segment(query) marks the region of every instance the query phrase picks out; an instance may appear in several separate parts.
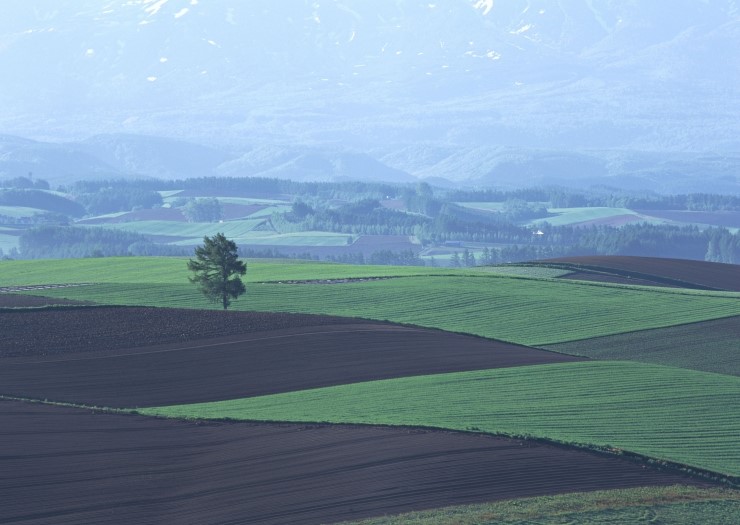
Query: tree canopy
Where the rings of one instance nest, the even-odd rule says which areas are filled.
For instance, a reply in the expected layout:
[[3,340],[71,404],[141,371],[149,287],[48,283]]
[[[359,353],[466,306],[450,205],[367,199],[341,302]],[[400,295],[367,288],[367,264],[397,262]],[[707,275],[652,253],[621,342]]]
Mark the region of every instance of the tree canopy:
[[213,302],[222,304],[225,311],[232,301],[247,291],[239,276],[244,275],[247,269],[245,263],[239,260],[237,247],[235,243],[229,240],[220,232],[212,237],[204,236],[204,245],[195,248],[195,260],[190,259],[187,265],[189,270],[194,272],[194,276],[189,277],[190,282],[198,285],[202,293]]

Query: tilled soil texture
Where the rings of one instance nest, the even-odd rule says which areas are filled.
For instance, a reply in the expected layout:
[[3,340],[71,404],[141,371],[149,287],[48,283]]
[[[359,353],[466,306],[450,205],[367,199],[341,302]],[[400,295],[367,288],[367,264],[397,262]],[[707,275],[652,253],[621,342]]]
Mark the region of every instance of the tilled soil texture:
[[19,308],[38,307],[58,305],[92,305],[93,303],[89,302],[72,300],[59,298],[26,295],[20,294],[0,293],[0,308]]
[[0,522],[7,524],[41,525],[163,523],[194,524],[316,524],[446,506],[567,492],[693,482],[682,475],[649,469],[622,459],[544,445],[470,434],[370,427],[200,423],[91,412],[67,407],[0,401]]
[[[525,365],[584,360],[576,357],[464,335],[378,323],[362,323],[356,323],[286,329],[151,347],[93,354],[71,354],[49,358],[10,358],[2,360],[0,368],[0,394],[17,397],[69,402],[96,406],[125,407],[158,406],[232,399],[389,378]],[[118,323],[120,317],[116,314],[111,316],[108,324]],[[120,315],[124,317],[128,309],[120,309]]]
[[625,277],[629,275],[633,278],[638,278],[657,283],[680,285],[684,283],[717,290],[740,291],[740,265],[726,264],[701,261],[646,257],[616,256],[582,256],[539,261],[545,263],[560,263],[571,264],[594,269],[615,270],[618,277]]
[[100,352],[113,349],[120,349],[258,332],[269,330],[353,323],[357,321],[346,318],[299,314],[243,312],[135,307],[97,307],[27,312],[0,312],[0,357],[47,356],[66,354],[70,352]]

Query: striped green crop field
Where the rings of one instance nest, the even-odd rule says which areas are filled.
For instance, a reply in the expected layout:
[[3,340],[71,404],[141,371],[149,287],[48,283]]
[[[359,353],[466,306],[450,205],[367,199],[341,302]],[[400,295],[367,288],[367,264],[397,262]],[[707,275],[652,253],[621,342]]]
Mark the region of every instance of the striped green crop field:
[[[187,257],[112,257],[104,258],[9,261],[0,261],[0,286],[45,284],[65,282],[72,283],[81,282],[114,283],[134,287],[139,284],[180,285],[187,282],[188,272],[186,267]],[[271,281],[354,278],[445,274],[462,275],[471,272],[465,270],[443,269],[426,267],[353,265],[299,260],[277,259],[247,259],[248,271],[245,277],[247,283]]]
[[728,524],[737,522],[736,518],[740,513],[740,491],[728,489],[692,487],[677,485],[666,487],[646,487],[565,494],[508,500],[490,503],[451,507],[341,523],[344,525],[511,525],[579,525],[624,524],[637,525],[646,524],[695,525],[701,523],[710,524]]
[[143,414],[190,418],[398,425],[409,425],[545,438],[562,442],[620,449],[732,476],[740,476],[740,448],[736,439],[740,434],[740,415],[735,407],[740,406],[740,379],[735,377],[631,362],[586,362],[543,365],[404,378],[360,383],[259,397],[208,403],[140,409]]
[[632,332],[597,338],[551,345],[545,348],[553,351],[605,360],[629,360],[732,375],[740,377],[740,316],[657,329]]
[[[233,303],[233,309],[325,314],[385,320],[472,334],[535,346],[539,346],[614,334],[740,315],[738,293],[696,291],[662,288],[634,287],[551,279],[537,279],[446,270],[420,267],[359,266],[306,263],[301,264],[250,262],[247,277],[247,294]],[[105,304],[146,305],[192,308],[217,307],[206,302],[194,286],[188,283],[185,259],[143,258],[120,258],[65,261],[0,261],[0,286],[68,282],[94,282],[100,285],[43,291],[43,295],[95,301]],[[392,279],[327,285],[304,285],[260,283],[254,281],[270,281],[364,277],[370,276],[406,276]]]

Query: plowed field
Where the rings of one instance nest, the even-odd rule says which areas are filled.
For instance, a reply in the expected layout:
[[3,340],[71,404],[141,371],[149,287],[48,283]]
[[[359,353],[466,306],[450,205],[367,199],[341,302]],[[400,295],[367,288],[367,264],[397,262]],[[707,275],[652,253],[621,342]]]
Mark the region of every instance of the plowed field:
[[[232,399],[396,377],[581,360],[570,356],[480,338],[430,330],[354,320],[331,324],[332,318],[283,314],[241,314],[208,311],[130,308],[93,308],[36,312],[0,314],[4,330],[0,340],[10,356],[16,347],[28,349],[24,357],[3,359],[0,369],[0,394],[113,407],[156,406]],[[207,322],[225,321],[241,320],[241,328],[257,327],[258,332],[154,346],[109,350],[121,345],[121,339],[133,346],[160,336],[180,334],[174,327],[193,329]],[[50,357],[31,356],[35,344],[40,346],[39,337],[54,337],[44,345],[59,341]],[[74,341],[89,352],[77,353]],[[155,326],[162,326],[162,332],[155,332]]]
[[388,428],[289,425],[209,424],[98,413],[64,407],[0,401],[0,522],[6,524],[61,525],[89,523],[128,524],[136,523],[221,524],[315,524],[451,505],[575,491],[692,482],[681,475],[655,471],[615,457],[607,457],[550,446],[476,435]]
[[727,264],[699,261],[646,257],[614,256],[583,256],[576,257],[552,259],[541,262],[562,263],[597,269],[614,270],[623,276],[629,275],[659,283],[676,284],[685,283],[718,290],[740,291],[740,265]]
[[89,302],[72,300],[60,298],[47,297],[16,294],[0,293],[0,308],[17,308],[38,307],[56,305],[90,305],[94,303]]
[[319,326],[329,324],[350,324],[357,321],[348,318],[298,314],[247,312],[131,307],[94,307],[26,312],[20,311],[0,312],[0,357],[61,355],[71,352],[100,352],[113,349],[122,349],[266,331],[270,330]]

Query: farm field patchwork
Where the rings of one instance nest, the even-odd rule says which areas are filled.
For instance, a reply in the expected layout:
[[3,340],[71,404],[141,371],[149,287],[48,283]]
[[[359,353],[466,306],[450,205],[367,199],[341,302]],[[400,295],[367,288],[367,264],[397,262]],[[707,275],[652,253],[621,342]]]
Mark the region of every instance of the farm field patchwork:
[[[0,261],[0,286],[29,285],[64,282],[83,282],[132,284],[136,283],[157,284],[178,284],[187,283],[188,273],[186,269],[187,257],[113,257],[102,259],[69,259],[14,261]],[[419,267],[405,267],[337,264],[308,261],[276,259],[247,260],[248,271],[244,279],[246,283],[269,281],[355,278],[366,277],[401,276],[440,274],[465,274],[460,270]]]
[[3,359],[0,369],[0,394],[24,398],[43,399],[97,406],[126,407],[189,403],[239,398],[387,378],[546,363],[575,361],[580,358],[468,336],[349,319],[299,315],[139,308],[80,308],[29,312],[0,313],[4,329],[0,339],[0,356],[21,356],[14,359]]
[[[740,315],[740,303],[732,293],[660,289],[643,289],[560,280],[543,280],[480,274],[476,276],[421,276],[328,285],[256,283],[248,286],[247,294],[232,305],[235,310],[277,311],[360,317],[415,325],[471,334],[533,346],[540,346],[625,332]],[[38,294],[110,304],[202,308],[213,307],[187,282],[183,271],[181,284],[137,283],[114,283],[46,291]],[[387,275],[405,271],[386,266]],[[331,275],[331,267],[327,267],[325,275]],[[367,276],[373,272],[366,267]]]
[[159,515],[171,523],[188,524],[247,522],[265,524],[316,524],[438,507],[585,490],[695,483],[684,475],[660,471],[614,457],[607,457],[559,447],[479,435],[413,429],[192,422],[95,412],[68,407],[0,400],[0,447],[4,451],[0,459],[0,515],[5,523],[51,524],[68,523],[142,524]]
[[624,450],[733,476],[740,476],[740,451],[737,447],[737,437],[740,433],[740,417],[726,408],[740,405],[740,379],[728,376],[632,362],[576,362],[434,375],[377,381],[228,401],[141,409],[140,413],[173,417],[395,425],[407,425],[498,433],[513,436],[536,436],[567,443],[577,443]]
[[740,316],[664,328],[626,333],[603,337],[546,346],[549,350],[598,359],[636,361],[731,375],[740,376]]
[[668,221],[640,214],[632,210],[625,208],[593,207],[575,207],[573,208],[551,208],[547,211],[556,215],[552,217],[541,218],[528,221],[531,225],[546,222],[554,226],[581,225],[592,225],[601,224],[617,226],[634,222],[644,222],[661,224]]
[[228,221],[221,223],[193,223],[170,221],[145,220],[115,224],[116,229],[148,235],[160,235],[178,237],[198,238],[201,243],[204,236],[211,236],[221,232],[231,238],[238,240],[246,235],[264,221],[253,219],[247,220]]
[[[564,269],[525,267],[524,276],[496,275],[497,270],[351,266],[292,261],[249,261],[247,294],[233,305],[241,310],[282,310],[284,314],[193,309],[211,307],[187,280],[186,259],[132,258],[61,261],[0,261],[0,286],[85,281],[98,285],[33,291],[34,296],[0,295],[0,306],[30,306],[69,297],[109,303],[181,305],[187,310],[102,307],[0,311],[0,349],[9,357],[0,358],[0,394],[132,408],[148,414],[175,411],[186,417],[199,416],[191,411],[228,405],[231,417],[254,417],[280,423],[181,421],[0,400],[0,427],[14,430],[0,434],[0,445],[9,453],[0,458],[0,490],[12,485],[13,499],[0,501],[0,517],[16,517],[28,523],[100,522],[115,508],[114,523],[134,523],[154,514],[183,523],[245,521],[260,523],[323,523],[440,507],[583,490],[699,482],[624,457],[481,434],[503,432],[631,451],[737,477],[740,465],[734,437],[740,433],[740,419],[731,408],[740,402],[740,378],[631,362],[574,362],[567,356],[478,338],[348,318],[294,317],[285,311],[333,311],[336,315],[385,318],[461,331],[470,327],[486,334],[507,333],[533,341],[579,336],[583,339],[650,328],[668,332],[682,323],[710,320],[715,332],[725,330],[726,355],[731,355],[733,317],[740,316],[737,293],[621,286],[551,279]],[[552,517],[543,510],[536,518],[577,524],[695,517],[697,523],[720,523],[737,512],[736,493],[698,496],[702,488],[660,489],[692,492],[694,499],[661,502],[658,491],[642,488],[623,497],[632,504],[586,507]],[[333,418],[359,424],[353,427],[316,424]],[[558,496],[563,508],[588,495]],[[422,430],[408,425],[441,427],[468,432]],[[371,428],[376,422],[400,427]],[[517,500],[516,509],[528,508],[526,501]],[[614,490],[606,498],[620,499]]]
[[577,270],[579,266],[588,269],[601,270],[627,276],[649,278],[677,285],[682,283],[691,284],[722,290],[740,291],[740,265],[735,265],[701,261],[647,257],[615,256],[581,256],[579,257],[561,258],[539,261],[536,265],[548,265],[554,263],[568,269]]

